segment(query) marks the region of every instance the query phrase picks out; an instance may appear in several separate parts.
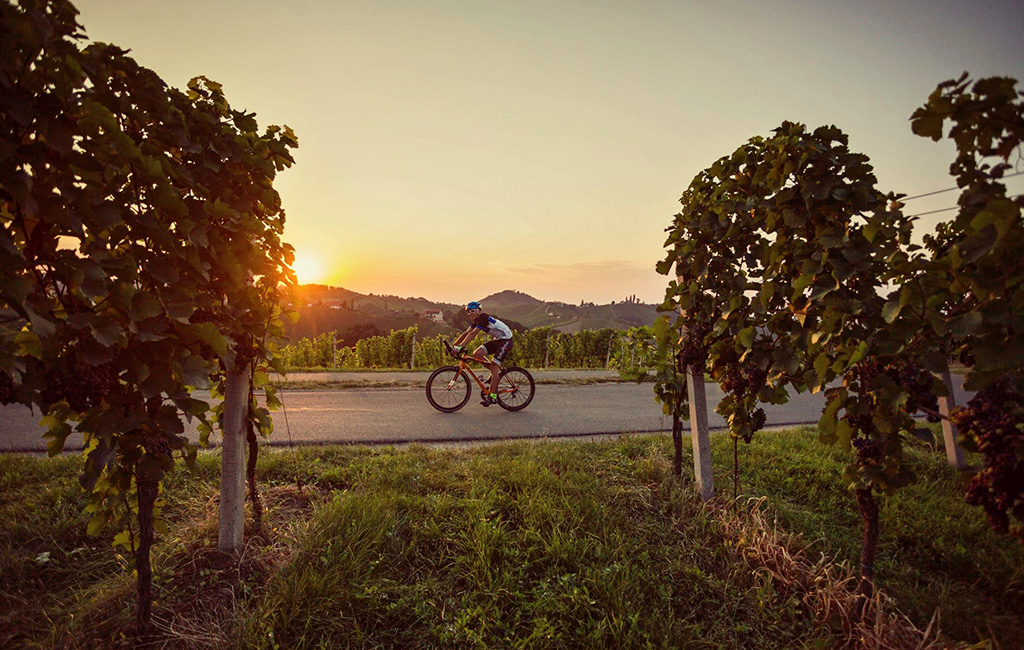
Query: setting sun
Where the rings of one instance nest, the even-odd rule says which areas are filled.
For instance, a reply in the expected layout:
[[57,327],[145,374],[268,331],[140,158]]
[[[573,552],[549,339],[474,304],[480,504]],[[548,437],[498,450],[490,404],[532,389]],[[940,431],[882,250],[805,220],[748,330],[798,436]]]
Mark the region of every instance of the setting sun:
[[296,274],[299,284],[321,283],[324,279],[324,268],[321,262],[316,256],[305,253],[297,253],[292,267]]

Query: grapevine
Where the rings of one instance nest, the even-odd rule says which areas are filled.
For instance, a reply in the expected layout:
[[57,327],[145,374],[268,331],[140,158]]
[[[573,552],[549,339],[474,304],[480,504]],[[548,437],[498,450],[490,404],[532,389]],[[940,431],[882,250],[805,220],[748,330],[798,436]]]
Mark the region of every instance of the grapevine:
[[949,169],[961,190],[957,215],[925,240],[932,257],[922,262],[919,283],[924,287],[922,304],[929,317],[929,336],[948,340],[950,350],[967,368],[965,388],[978,391],[965,407],[956,411],[952,418],[966,447],[981,454],[985,466],[970,482],[965,500],[984,509],[994,530],[1011,533],[1024,545],[1024,414],[1024,329],[1019,318],[1024,300],[1024,197],[1008,195],[1004,179],[1024,157],[1024,98],[1015,79],[1000,76],[972,81],[965,72],[959,79],[942,82],[912,117],[913,132],[936,141],[946,137],[956,143],[957,155]]
[[953,421],[972,449],[981,453],[985,460],[985,467],[971,478],[966,495],[966,502],[981,507],[985,512],[994,530],[1004,533],[1010,532],[1024,544],[1024,402],[1021,391],[1013,386],[1009,378],[1004,377],[977,392],[962,409],[953,414]]
[[[137,514],[140,544],[133,549],[139,592],[137,631],[151,630],[151,549],[159,510],[156,497],[161,481],[179,458],[193,459],[196,451],[184,434],[185,419],[207,420],[208,404],[191,396],[221,360],[232,357],[234,343],[227,335],[240,331],[266,341],[283,328],[275,320],[278,286],[294,284],[291,248],[280,240],[285,218],[272,183],[275,173],[294,162],[288,150],[298,145],[290,128],[271,127],[259,135],[253,115],[230,109],[219,84],[200,78],[190,83],[187,93],[173,88],[113,44],[87,43],[74,6],[68,1],[0,3],[0,27],[6,55],[0,59],[0,180],[0,246],[8,261],[0,267],[0,313],[19,326],[0,329],[0,401],[40,408],[48,418],[48,451],[59,454],[72,428],[83,435],[86,449],[82,477],[91,535],[108,524]],[[266,345],[259,352],[265,358],[273,355]]]
[[914,426],[907,409],[931,406],[931,384],[907,359],[902,329],[888,328],[883,313],[885,284],[896,281],[896,270],[907,261],[911,220],[903,215],[894,197],[878,191],[867,157],[849,150],[847,136],[834,126],[811,129],[786,121],[768,137],[755,137],[696,176],[682,196],[683,210],[675,216],[659,272],[676,275],[667,288],[664,310],[679,309],[686,317],[713,325],[703,339],[708,372],[726,394],[715,411],[726,418],[734,442],[747,441],[766,423],[762,403],[784,403],[789,391],[825,390],[828,404],[819,423],[820,440],[858,449],[845,474],[856,495],[864,526],[861,593],[869,595],[878,528],[874,491],[889,492],[913,479],[902,462],[899,437]]

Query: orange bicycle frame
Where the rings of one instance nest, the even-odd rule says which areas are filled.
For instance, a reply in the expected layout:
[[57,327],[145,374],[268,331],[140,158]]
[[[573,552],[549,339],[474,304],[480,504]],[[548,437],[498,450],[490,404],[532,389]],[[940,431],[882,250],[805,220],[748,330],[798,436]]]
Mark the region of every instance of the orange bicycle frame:
[[[489,385],[484,383],[469,366],[469,362],[476,362],[482,365],[490,363],[492,361],[472,356],[459,356],[452,353],[459,362],[458,367],[458,371],[448,385],[449,390],[453,387],[463,373],[472,378],[482,391],[489,392]],[[502,386],[500,383],[497,392],[500,394],[513,393],[517,391],[518,387],[511,378],[507,378],[508,385]]]

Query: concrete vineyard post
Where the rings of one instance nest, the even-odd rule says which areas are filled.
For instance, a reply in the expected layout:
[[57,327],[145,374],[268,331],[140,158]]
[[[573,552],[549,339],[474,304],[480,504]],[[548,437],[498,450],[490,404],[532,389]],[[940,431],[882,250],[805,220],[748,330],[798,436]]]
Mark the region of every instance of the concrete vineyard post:
[[226,374],[225,383],[220,501],[220,512],[218,546],[220,550],[234,552],[241,548],[244,536],[245,474],[246,429],[245,422],[248,410],[248,395],[250,379],[250,366],[246,363],[244,369],[230,369]]
[[696,488],[703,500],[708,500],[714,496],[713,474],[707,411],[706,395],[703,369],[690,366],[687,369],[687,384],[690,418],[691,437],[693,453]]
[[956,442],[957,434],[956,428],[949,418],[952,411],[956,404],[950,372],[947,364],[940,375],[947,388],[948,396],[938,398],[939,413],[943,416],[941,424],[947,459],[949,464],[959,469],[966,468],[966,463],[964,451]]
[[[699,366],[686,366],[686,383],[687,387],[695,481],[697,490],[703,500],[710,500],[714,495],[713,473],[707,410],[706,389],[704,379],[704,365]],[[679,309],[680,315],[685,315],[686,311]],[[688,329],[684,327],[683,331],[684,337]]]

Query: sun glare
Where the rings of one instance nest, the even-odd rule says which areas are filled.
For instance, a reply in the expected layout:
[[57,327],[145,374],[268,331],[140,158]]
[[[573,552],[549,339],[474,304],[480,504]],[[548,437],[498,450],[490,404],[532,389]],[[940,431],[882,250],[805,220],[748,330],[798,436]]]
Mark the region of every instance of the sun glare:
[[317,258],[308,254],[303,254],[297,253],[292,267],[296,274],[298,283],[301,284],[307,284],[323,282],[323,266]]

